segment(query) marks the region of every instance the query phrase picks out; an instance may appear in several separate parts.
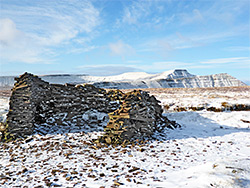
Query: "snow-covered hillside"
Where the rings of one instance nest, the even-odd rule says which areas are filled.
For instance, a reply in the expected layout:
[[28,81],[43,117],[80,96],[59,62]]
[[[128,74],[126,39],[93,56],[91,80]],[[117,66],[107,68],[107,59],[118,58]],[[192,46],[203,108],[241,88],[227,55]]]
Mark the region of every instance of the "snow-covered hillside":
[[[225,73],[205,76],[198,76],[191,74],[186,70],[179,69],[181,70],[172,70],[157,74],[150,74],[143,72],[133,72],[125,73],[120,75],[112,76],[101,77],[84,75],[44,75],[40,76],[42,79],[51,83],[61,84],[70,83],[79,84],[90,83],[102,88],[115,88],[119,89],[142,88],[184,88],[207,87],[215,87],[238,86],[242,86],[246,84],[229,75]],[[0,87],[13,86],[14,82],[14,77],[6,76],[2,76],[0,79]]]
[[[101,187],[135,187],[142,188],[146,187],[197,188],[213,187],[222,188],[250,188],[250,111],[240,111],[210,112],[205,110],[196,112],[191,111],[177,112],[171,110],[164,113],[169,119],[177,121],[183,127],[173,130],[165,130],[164,134],[155,134],[155,139],[139,146],[119,147],[96,148],[89,144],[90,139],[97,137],[101,132],[92,132],[82,127],[64,127],[56,132],[44,136],[37,134],[16,142],[8,143],[0,143],[0,187],[6,188],[13,187],[86,187],[92,188]],[[217,89],[209,88],[187,89],[157,89],[152,91],[158,99],[162,101],[162,105],[171,104],[175,106],[202,105],[206,100],[209,106],[217,106],[223,102],[249,104],[249,87],[239,88],[223,88]],[[7,111],[7,98],[0,100],[0,111]],[[174,95],[176,100],[170,100]]]
[[[174,70],[173,74],[165,75],[165,79],[164,74],[157,76],[144,78],[143,80],[127,81],[123,81],[101,82],[97,82],[93,83],[95,86],[103,88],[129,89],[136,88],[186,88],[209,87],[223,87],[238,86],[242,86],[247,85],[242,82],[231,76],[225,73],[205,76],[197,76],[189,74],[181,74],[184,72],[179,70]],[[184,73],[186,72],[185,70]]]

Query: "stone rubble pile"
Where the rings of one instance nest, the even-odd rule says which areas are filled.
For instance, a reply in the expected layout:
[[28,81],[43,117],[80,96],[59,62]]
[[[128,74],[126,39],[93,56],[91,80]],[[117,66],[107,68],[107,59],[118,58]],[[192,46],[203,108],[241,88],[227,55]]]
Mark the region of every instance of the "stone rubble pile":
[[163,110],[154,96],[150,96],[148,93],[141,91],[135,91],[125,94],[118,90],[113,90],[107,91],[87,84],[83,85],[77,85],[67,84],[63,85],[57,84],[51,84],[29,73],[25,73],[17,78],[10,98],[10,107],[7,116],[7,134],[17,137],[24,137],[35,133],[46,134],[61,127],[65,127],[69,128],[74,126],[86,128],[89,131],[94,131],[94,125],[101,131],[105,127],[105,135],[97,140],[109,144],[114,143],[118,143],[125,140],[138,139],[142,139],[150,137],[156,131],[161,131],[164,127],[173,128],[179,126],[174,122],[170,121],[162,115]]

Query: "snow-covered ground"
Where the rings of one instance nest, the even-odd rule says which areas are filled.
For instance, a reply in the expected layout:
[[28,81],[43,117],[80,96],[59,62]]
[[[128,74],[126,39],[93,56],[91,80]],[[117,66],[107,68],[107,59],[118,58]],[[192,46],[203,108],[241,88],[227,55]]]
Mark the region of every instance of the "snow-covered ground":
[[0,97],[0,122],[5,121],[7,112],[8,112],[9,106],[9,98],[7,97]]
[[[156,139],[144,144],[124,148],[120,147],[116,148],[111,147],[98,149],[89,144],[89,140],[101,133],[93,132],[89,132],[85,134],[83,129],[75,133],[52,134],[44,136],[38,135],[31,136],[25,140],[21,140],[13,143],[0,143],[0,187],[45,187],[49,186],[54,187],[140,187],[202,188],[211,187],[226,188],[230,187],[241,188],[250,188],[250,111],[216,112],[209,112],[204,110],[197,112],[190,111],[182,112],[168,112],[164,114],[170,119],[176,121],[183,126],[175,130],[166,130],[162,135],[155,135]],[[194,93],[193,101],[199,104],[204,100],[204,94]],[[237,103],[241,92],[231,92],[232,98],[232,102]],[[214,91],[209,90],[208,96],[221,96],[227,102],[228,98]],[[0,100],[1,111],[7,108],[6,100]],[[160,98],[163,102],[169,99],[162,92]],[[183,104],[189,103],[191,99],[182,97]],[[240,103],[245,103],[250,102],[242,99]]]
[[189,111],[193,108],[197,110],[199,108],[210,109],[208,108],[224,109],[225,111],[231,106],[235,106],[241,104],[250,109],[250,86],[244,87],[232,87],[210,88],[184,88],[186,89],[178,88],[156,89],[145,89],[151,94],[155,96],[161,103],[161,104],[166,111],[172,111],[170,112],[179,111],[183,111],[183,109]]

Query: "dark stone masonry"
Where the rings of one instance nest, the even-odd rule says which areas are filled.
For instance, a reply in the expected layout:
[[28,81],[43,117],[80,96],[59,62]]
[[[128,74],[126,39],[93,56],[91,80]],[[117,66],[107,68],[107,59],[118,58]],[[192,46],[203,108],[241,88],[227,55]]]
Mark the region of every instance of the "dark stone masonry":
[[15,137],[24,137],[35,133],[46,134],[52,129],[62,126],[68,127],[73,126],[83,127],[90,124],[95,124],[106,130],[106,135],[102,140],[107,143],[114,142],[113,136],[125,139],[142,139],[145,137],[149,137],[156,131],[161,131],[161,129],[166,127],[170,128],[174,128],[178,126],[175,122],[170,121],[162,115],[163,110],[154,96],[151,96],[146,92],[138,90],[124,94],[119,90],[113,90],[107,91],[103,89],[97,88],[91,85],[77,85],[67,84],[63,85],[55,84],[51,84],[29,73],[25,73],[16,79],[16,82],[12,90],[12,94],[10,98],[10,103],[9,112],[7,115],[7,132]]

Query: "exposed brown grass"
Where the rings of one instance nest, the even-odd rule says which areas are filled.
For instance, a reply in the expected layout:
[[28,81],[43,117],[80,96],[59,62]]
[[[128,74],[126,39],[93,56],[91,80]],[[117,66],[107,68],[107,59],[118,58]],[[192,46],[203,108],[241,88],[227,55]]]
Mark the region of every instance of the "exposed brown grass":
[[[233,92],[250,92],[250,86],[239,86],[235,87],[222,87],[204,88],[151,88],[141,89],[141,90],[150,92],[152,94],[156,93],[157,94],[165,93],[166,94],[174,94],[179,93],[177,94],[186,93],[190,93],[194,94],[198,93],[211,92],[211,93],[218,92],[222,93]],[[135,89],[122,89],[123,92],[128,92],[133,90]]]
[[[139,89],[145,91],[146,91],[153,95],[162,94],[162,93],[167,94],[191,94],[195,95],[201,93],[207,92],[211,92],[210,98],[217,97],[212,94],[213,93],[217,92],[222,93],[234,92],[239,93],[250,92],[250,86],[239,86],[237,87],[223,87],[205,88],[155,88]],[[0,97],[10,97],[11,93],[11,87],[0,87]],[[133,91],[135,89],[121,89],[121,91],[126,93],[127,92]]]
[[11,93],[11,87],[0,87],[0,97],[10,97]]
[[[226,87],[204,88],[156,88],[140,89],[146,91],[160,99],[171,99],[175,100],[169,103],[166,102],[162,104],[165,111],[174,111],[178,112],[183,111],[199,111],[204,110],[217,112],[228,111],[226,110],[235,111],[250,111],[250,104],[239,104],[240,100],[250,101],[250,86],[241,86],[239,87]],[[200,100],[201,104],[197,106],[193,106],[193,104],[182,106],[182,102],[185,102],[185,98],[187,100]],[[226,100],[221,102],[221,107],[217,108],[218,107],[209,106],[205,105],[204,101],[208,101],[210,103],[219,100]],[[133,89],[124,89],[123,92],[128,92]],[[232,103],[234,104],[229,104],[229,102]]]

